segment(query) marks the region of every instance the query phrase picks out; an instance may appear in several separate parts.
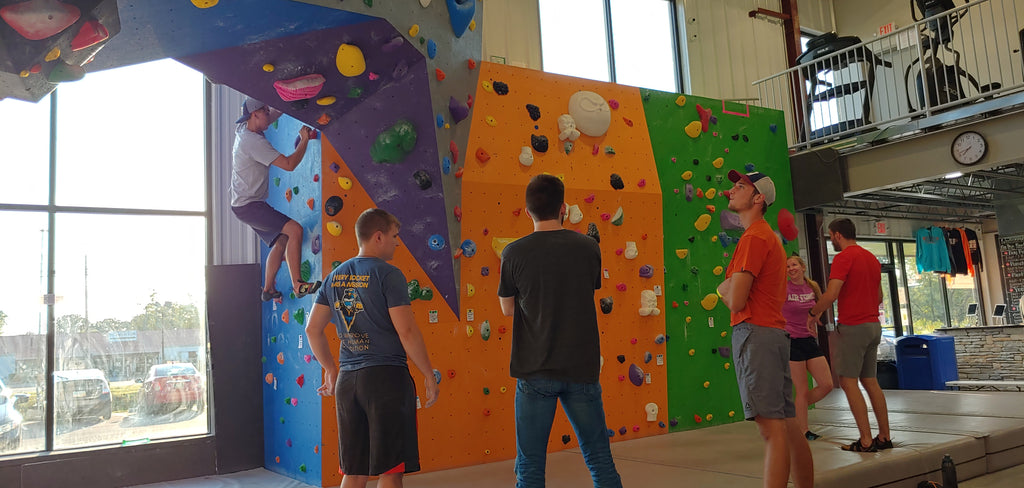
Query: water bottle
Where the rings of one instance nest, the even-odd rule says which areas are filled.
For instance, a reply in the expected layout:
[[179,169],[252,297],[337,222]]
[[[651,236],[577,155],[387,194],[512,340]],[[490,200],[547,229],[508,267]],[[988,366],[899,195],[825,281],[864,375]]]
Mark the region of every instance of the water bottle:
[[943,458],[941,463],[942,483],[943,488],[957,488],[957,476],[955,464],[950,455],[946,454]]

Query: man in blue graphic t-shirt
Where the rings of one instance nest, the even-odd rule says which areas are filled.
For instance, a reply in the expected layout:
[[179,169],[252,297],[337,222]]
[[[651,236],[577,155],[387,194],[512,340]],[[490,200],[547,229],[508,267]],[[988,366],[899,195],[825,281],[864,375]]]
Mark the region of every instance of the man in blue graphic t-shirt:
[[[405,277],[399,269],[386,262],[392,259],[398,244],[399,220],[382,209],[368,209],[361,214],[355,225],[360,254],[340,265],[327,276],[314,304],[306,331],[310,346],[325,372],[324,385],[317,389],[320,394],[336,397],[341,470],[344,474],[343,486],[364,487],[370,476],[380,476],[378,487],[401,487],[403,473],[420,471],[416,426],[416,389],[408,369],[407,358],[412,360],[424,377],[425,406],[430,407],[437,399],[438,388],[424,342],[412,312]],[[335,362],[324,331],[333,318],[340,339],[339,362]]]

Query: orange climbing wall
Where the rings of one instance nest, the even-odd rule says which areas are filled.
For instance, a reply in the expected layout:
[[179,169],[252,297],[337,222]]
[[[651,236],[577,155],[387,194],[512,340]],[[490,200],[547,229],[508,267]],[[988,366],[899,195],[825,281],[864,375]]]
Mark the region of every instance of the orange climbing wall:
[[[476,242],[478,251],[473,258],[462,258],[460,294],[464,318],[471,308],[475,321],[463,323],[477,329],[472,336],[455,330],[451,338],[458,343],[466,375],[458,377],[448,391],[467,407],[460,415],[458,429],[466,433],[455,446],[468,464],[514,458],[514,415],[508,366],[512,319],[501,315],[497,294],[501,258],[492,248],[492,238],[520,237],[533,231],[531,219],[522,211],[525,187],[532,176],[545,172],[565,177],[567,203],[579,205],[585,217],[579,224],[566,227],[585,232],[588,223],[594,222],[600,231],[603,266],[609,273],[596,297],[614,297],[612,314],[598,314],[604,365],[601,377],[608,427],[616,431],[612,441],[648,436],[668,432],[656,422],[647,422],[644,406],[652,401],[660,407],[659,420],[668,424],[665,366],[644,362],[645,351],[655,357],[665,353],[665,344],[655,344],[655,337],[666,332],[663,317],[640,317],[640,291],[664,285],[663,267],[661,197],[639,91],[635,88],[552,75],[535,71],[485,63],[481,65],[480,82],[502,81],[510,87],[506,96],[478,87],[463,174],[462,237]],[[582,135],[568,155],[558,139],[557,116],[567,112],[569,97],[578,90],[592,91],[620,105],[612,111],[611,129],[599,139]],[[571,427],[560,409],[550,438],[550,452],[578,446]],[[534,152],[535,162],[528,168],[517,161],[522,147],[530,145],[532,134],[548,136],[550,149],[545,153]],[[637,387],[628,381],[628,367],[634,363],[651,375],[651,383]],[[639,258],[630,261],[615,252],[625,247],[626,241],[636,241]],[[624,225],[616,226],[601,218],[601,213],[613,214],[620,205],[624,211]],[[489,321],[494,335],[485,343],[479,336],[480,323]],[[626,187],[615,191],[610,184],[610,173],[620,174]],[[646,263],[656,269],[653,278],[639,278],[638,269]],[[541,117],[535,123],[525,109],[526,103],[540,107]],[[483,164],[475,157],[478,147],[488,153],[491,159]],[[497,385],[509,386],[509,394],[494,394]],[[475,295],[467,296],[467,285],[475,287]],[[615,155],[605,154],[605,146],[613,147]],[[570,443],[563,444],[562,435],[571,435]],[[491,395],[482,395],[483,387],[490,387]],[[489,276],[481,276],[483,267],[489,267]],[[626,286],[625,292],[615,289],[620,282]],[[497,125],[485,122],[491,116]],[[584,202],[592,194],[593,203]],[[623,364],[615,358],[624,355]]]
[[[325,277],[333,267],[332,263],[345,261],[359,253],[354,231],[355,220],[365,210],[376,206],[354,176],[328,140],[323,139],[322,152],[322,192],[324,200],[334,195],[341,196],[345,203],[341,211],[333,217],[322,212],[323,226],[321,232],[324,239],[322,261]],[[442,385],[442,400],[435,407],[419,411],[420,440],[422,464],[425,470],[435,470],[450,464],[439,464],[439,460],[431,455],[437,452],[431,439],[445,430],[444,423],[449,421],[449,410],[459,408],[449,397]],[[323,427],[321,456],[323,477],[323,486],[335,486],[341,483],[341,476],[338,472],[338,436],[334,398],[322,398],[322,423]],[[429,311],[436,310],[440,321],[451,326],[457,319],[437,292],[430,302],[419,300],[412,301],[413,309],[428,346],[435,368],[439,368],[439,344],[443,344],[447,334],[440,332],[439,324],[428,324]],[[397,251],[391,263],[403,271],[407,280],[416,279],[424,286],[437,290],[405,246],[401,246]],[[336,359],[340,343],[332,322],[328,332],[331,348]],[[410,369],[419,395],[423,395],[423,377],[410,362]],[[332,236],[327,229],[327,223],[334,221],[342,226],[342,233],[336,237]],[[341,189],[339,177],[352,179],[353,186],[348,190]],[[330,169],[332,163],[337,163],[340,168],[336,173]],[[414,225],[414,222],[404,222],[403,226]],[[323,384],[318,380],[316,386]]]

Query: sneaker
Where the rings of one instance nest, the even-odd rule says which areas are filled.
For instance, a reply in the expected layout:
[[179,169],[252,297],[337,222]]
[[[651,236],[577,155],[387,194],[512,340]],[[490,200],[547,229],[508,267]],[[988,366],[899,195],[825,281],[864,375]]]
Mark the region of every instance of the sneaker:
[[870,453],[877,452],[878,450],[875,444],[874,440],[866,447],[862,445],[858,438],[848,445],[844,445],[840,446],[842,450],[846,451],[861,452],[866,452]]
[[809,441],[818,440],[821,436],[808,430],[805,434],[805,438]]

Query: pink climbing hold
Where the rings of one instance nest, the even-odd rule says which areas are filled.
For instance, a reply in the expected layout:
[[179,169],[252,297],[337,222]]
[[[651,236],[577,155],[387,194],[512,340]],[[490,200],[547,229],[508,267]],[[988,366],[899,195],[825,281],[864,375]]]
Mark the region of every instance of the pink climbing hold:
[[702,128],[702,132],[708,132],[710,120],[712,113],[711,109],[705,109],[699,104],[697,104],[696,107],[699,115]]
[[640,188],[644,188],[646,185],[646,180],[642,178],[637,182],[637,186]]
[[618,101],[615,99],[608,99],[608,104],[611,109],[618,109],[620,105]]
[[598,144],[594,144],[593,147],[592,151],[592,155],[596,155],[599,154],[600,150],[600,148]]
[[638,341],[638,339],[634,337],[635,338],[631,338],[630,343],[636,345]]
[[109,32],[98,20],[89,20],[83,24],[71,42],[72,51],[78,51],[90,47],[103,41],[109,38]]
[[298,401],[297,398],[291,398],[291,405],[293,406],[297,406]]
[[278,94],[283,101],[289,101],[305,100],[316,96],[321,90],[326,81],[325,77],[319,74],[310,74],[287,80],[282,80],[276,81],[273,85]]
[[619,248],[615,250],[615,254],[617,255],[621,255],[624,253],[624,249],[623,248]]
[[587,203],[593,203],[595,199],[595,194],[591,194],[584,198],[584,201]]
[[616,285],[616,289],[621,292],[625,292],[627,290],[627,286],[625,283],[621,283],[621,282]]
[[625,381],[625,376],[623,375],[619,375],[618,377],[619,381]]
[[312,356],[308,354],[305,354],[303,358],[306,363],[310,363],[312,359]]
[[634,425],[633,428],[633,432],[639,432],[640,430],[640,426],[638,425]]
[[611,219],[611,215],[608,213],[602,213],[600,216],[600,217],[603,221],[607,221]]
[[374,81],[378,79],[379,79],[379,74],[373,72],[369,72],[368,74],[368,78],[370,81]]
[[0,8],[0,17],[17,32],[28,40],[42,40],[57,34],[74,24],[81,17],[81,11],[77,6],[52,0],[29,0]]

